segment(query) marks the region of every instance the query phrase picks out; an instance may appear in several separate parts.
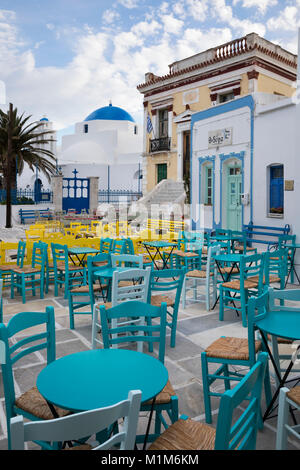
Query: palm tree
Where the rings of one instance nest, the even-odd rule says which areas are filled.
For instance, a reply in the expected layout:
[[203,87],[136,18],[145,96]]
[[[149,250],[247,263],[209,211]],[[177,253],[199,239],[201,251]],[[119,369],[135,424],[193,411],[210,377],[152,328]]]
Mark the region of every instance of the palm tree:
[[54,133],[48,130],[40,131],[38,130],[44,124],[40,122],[29,123],[31,116],[24,117],[24,114],[18,115],[18,110],[10,104],[9,109],[6,113],[0,110],[0,158],[6,191],[6,227],[11,229],[11,190],[16,188],[16,173],[22,174],[25,162],[34,173],[37,168],[44,173],[49,181],[51,177],[56,171],[56,159],[53,152],[43,147],[44,144],[48,144],[53,140],[47,136]]

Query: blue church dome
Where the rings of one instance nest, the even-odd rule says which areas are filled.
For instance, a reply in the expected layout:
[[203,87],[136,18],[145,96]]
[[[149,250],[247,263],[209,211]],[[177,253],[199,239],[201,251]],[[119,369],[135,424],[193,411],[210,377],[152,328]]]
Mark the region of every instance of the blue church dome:
[[48,122],[49,121],[46,117],[42,117],[44,118],[40,119],[40,121],[47,121]]
[[126,111],[120,107],[112,106],[112,104],[109,104],[109,106],[103,107],[96,110],[87,116],[85,120],[83,121],[102,120],[107,120],[126,121],[130,121],[135,122],[131,115]]

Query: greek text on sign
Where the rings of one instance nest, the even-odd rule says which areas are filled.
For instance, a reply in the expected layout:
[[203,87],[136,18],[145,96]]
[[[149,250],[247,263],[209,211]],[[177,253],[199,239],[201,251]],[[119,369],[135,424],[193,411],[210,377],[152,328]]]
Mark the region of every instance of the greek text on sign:
[[213,131],[209,131],[208,136],[208,147],[211,147],[228,145],[232,144],[232,128],[227,128]]

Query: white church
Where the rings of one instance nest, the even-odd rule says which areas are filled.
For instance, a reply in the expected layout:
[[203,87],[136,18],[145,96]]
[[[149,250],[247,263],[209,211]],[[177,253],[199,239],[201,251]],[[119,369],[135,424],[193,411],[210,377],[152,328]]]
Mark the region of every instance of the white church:
[[[75,134],[63,135],[60,147],[56,145],[57,137],[56,131],[52,134],[49,148],[57,157],[57,173],[61,174],[66,178],[74,178],[74,170],[79,178],[99,177],[99,190],[110,191],[120,190],[138,192],[142,191],[142,141],[143,137],[139,132],[138,126],[131,115],[125,110],[110,103],[109,105],[95,110],[91,113],[81,122],[75,124]],[[18,176],[17,184],[19,189],[38,189],[44,191],[51,191],[51,184],[43,174],[38,170],[34,173],[28,168],[24,168],[23,174]],[[38,131],[46,130],[53,131],[53,124],[44,116],[40,121],[43,125]]]

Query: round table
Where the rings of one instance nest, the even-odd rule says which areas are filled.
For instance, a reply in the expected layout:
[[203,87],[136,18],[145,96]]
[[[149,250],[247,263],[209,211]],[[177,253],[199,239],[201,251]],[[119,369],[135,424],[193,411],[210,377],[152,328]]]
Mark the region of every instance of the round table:
[[157,359],[149,355],[135,351],[119,349],[94,349],[68,355],[56,360],[45,367],[38,376],[36,385],[42,396],[50,403],[62,408],[77,412],[109,406],[127,399],[129,390],[142,390],[142,402],[146,402],[154,397],[164,389],[168,379],[168,372],[165,366]]
[[291,360],[284,375],[280,380],[280,374],[275,363],[273,356],[268,346],[267,337],[268,334],[274,336],[292,340],[300,340],[300,312],[284,310],[284,306],[281,310],[268,311],[265,317],[255,322],[256,326],[261,333],[262,339],[269,354],[279,380],[279,385],[263,417],[263,420],[267,419],[279,394],[280,388],[284,385],[293,366],[293,361]]

